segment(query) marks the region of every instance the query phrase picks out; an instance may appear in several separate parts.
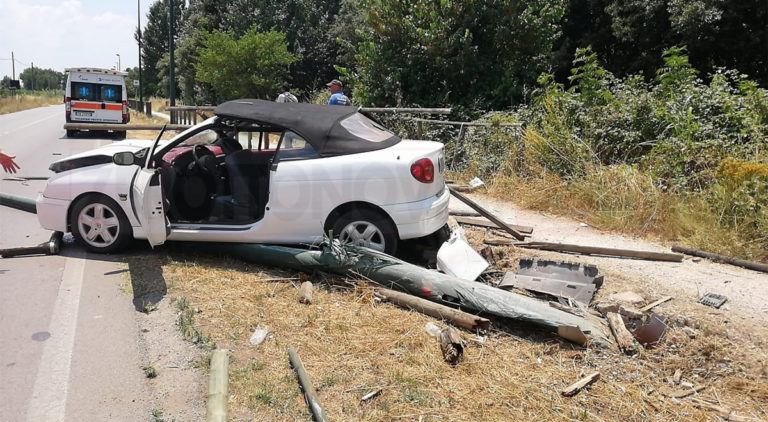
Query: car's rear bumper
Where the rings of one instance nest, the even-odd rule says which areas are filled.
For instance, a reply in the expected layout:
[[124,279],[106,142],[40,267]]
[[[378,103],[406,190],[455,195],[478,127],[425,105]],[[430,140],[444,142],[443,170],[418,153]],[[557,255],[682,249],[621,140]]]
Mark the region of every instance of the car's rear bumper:
[[446,186],[439,194],[421,201],[408,203],[391,205],[382,207],[390,216],[393,220],[398,230],[400,239],[408,239],[422,237],[433,233],[446,224],[448,218],[450,193]]
[[41,227],[50,230],[63,232],[63,233],[67,232],[67,212],[71,201],[49,198],[39,195],[36,201],[37,217]]

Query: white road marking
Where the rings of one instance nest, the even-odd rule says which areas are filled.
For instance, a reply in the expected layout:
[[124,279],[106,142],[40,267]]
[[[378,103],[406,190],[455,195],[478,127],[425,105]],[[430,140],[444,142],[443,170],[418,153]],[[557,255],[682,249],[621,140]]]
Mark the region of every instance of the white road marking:
[[79,305],[85,265],[85,252],[79,251],[73,256],[67,257],[49,329],[51,337],[46,341],[36,379],[27,412],[27,421],[32,422],[44,421],[49,422],[64,421],[65,415],[70,369],[76,330]]

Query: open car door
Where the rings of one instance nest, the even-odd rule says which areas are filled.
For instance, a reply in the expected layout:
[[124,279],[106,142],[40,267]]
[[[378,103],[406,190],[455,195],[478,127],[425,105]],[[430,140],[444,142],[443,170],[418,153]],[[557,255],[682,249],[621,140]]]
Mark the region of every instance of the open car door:
[[162,188],[160,168],[155,168],[152,158],[156,150],[159,141],[165,129],[165,126],[148,152],[148,157],[143,167],[139,168],[133,182],[131,194],[136,213],[141,225],[144,229],[148,240],[152,247],[163,244],[170,232],[170,223],[166,218],[164,206],[164,194]]

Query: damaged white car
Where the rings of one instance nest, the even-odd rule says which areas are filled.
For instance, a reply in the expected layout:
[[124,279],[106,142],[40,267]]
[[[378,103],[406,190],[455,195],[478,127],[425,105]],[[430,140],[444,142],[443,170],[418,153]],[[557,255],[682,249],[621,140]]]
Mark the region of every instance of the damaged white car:
[[104,253],[116,252],[132,238],[147,239],[153,247],[168,240],[289,244],[314,244],[330,231],[340,240],[394,254],[399,240],[427,236],[441,229],[447,221],[449,196],[444,177],[445,166],[443,145],[435,142],[403,140],[354,108],[245,99],[226,102],[214,110],[215,116],[189,129],[169,141],[157,140],[153,143],[130,141],[120,142],[55,162],[50,169],[55,172],[37,201],[37,215],[43,228],[71,233],[88,250]]

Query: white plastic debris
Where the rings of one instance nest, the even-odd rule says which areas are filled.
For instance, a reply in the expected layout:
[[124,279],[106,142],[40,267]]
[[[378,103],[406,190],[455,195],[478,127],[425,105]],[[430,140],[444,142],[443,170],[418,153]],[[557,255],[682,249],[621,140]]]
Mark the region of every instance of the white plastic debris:
[[579,226],[582,227],[588,227],[590,226],[586,223],[581,222],[580,224],[579,222]]
[[269,332],[269,330],[267,329],[257,328],[253,333],[249,341],[250,344],[255,346],[261,344],[266,338]]
[[441,329],[435,324],[431,322],[429,322],[424,326],[425,330],[429,335],[433,337],[437,337],[440,335]]
[[477,177],[476,177],[469,181],[469,186],[473,188],[477,188],[481,186],[485,185],[483,181]]
[[456,277],[467,280],[474,281],[489,265],[487,261],[462,238],[454,233],[451,238],[442,245],[438,251],[437,256],[437,268],[444,273]]

